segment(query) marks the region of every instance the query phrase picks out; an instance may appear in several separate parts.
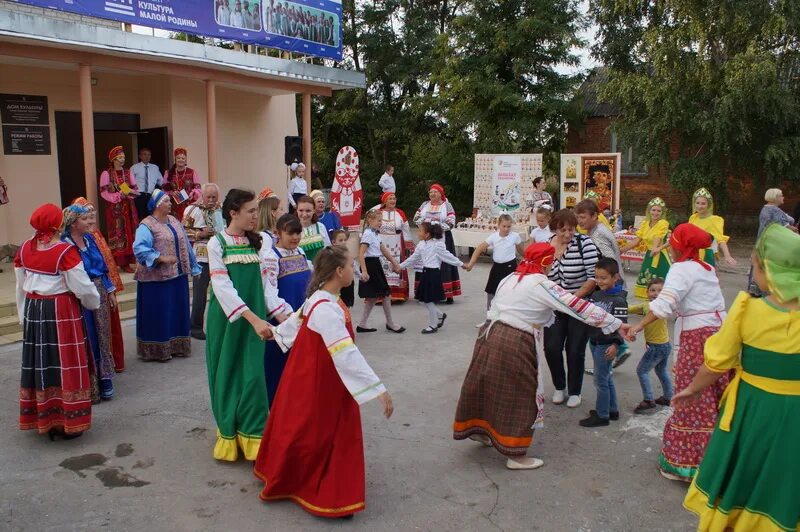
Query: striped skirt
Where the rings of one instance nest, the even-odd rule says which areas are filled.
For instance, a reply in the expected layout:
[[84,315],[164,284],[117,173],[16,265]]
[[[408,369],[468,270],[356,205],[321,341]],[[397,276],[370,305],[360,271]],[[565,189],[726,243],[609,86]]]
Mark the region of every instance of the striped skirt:
[[88,347],[80,304],[72,292],[51,296],[27,295],[24,311],[22,363],[20,394],[20,430],[38,430],[41,434],[58,428],[67,434],[81,433],[91,427],[91,383],[87,359]]
[[539,390],[539,368],[534,335],[497,321],[490,326],[488,322],[482,327],[474,348],[473,357],[462,387],[454,423],[454,439],[461,440],[474,435],[483,435],[489,438],[497,451],[509,457],[524,456],[533,440],[534,425],[541,421],[537,397]]

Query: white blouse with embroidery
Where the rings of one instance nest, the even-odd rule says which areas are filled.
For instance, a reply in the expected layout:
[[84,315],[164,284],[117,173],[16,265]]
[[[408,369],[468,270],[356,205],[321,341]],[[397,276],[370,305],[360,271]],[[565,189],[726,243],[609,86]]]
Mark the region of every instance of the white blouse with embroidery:
[[336,369],[343,383],[358,404],[363,404],[386,392],[385,387],[369,365],[350,335],[346,327],[346,320],[344,311],[339,304],[337,296],[319,289],[307,299],[300,311],[294,313],[280,325],[273,329],[274,339],[283,351],[287,352],[295,342],[305,315],[311,310],[318,301],[325,301],[316,306],[308,319],[308,328],[321,336],[334,363]]

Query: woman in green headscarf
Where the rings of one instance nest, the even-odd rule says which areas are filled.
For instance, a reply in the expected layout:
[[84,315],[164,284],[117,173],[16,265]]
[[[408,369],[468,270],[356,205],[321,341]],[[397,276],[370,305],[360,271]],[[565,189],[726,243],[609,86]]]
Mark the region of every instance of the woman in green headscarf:
[[742,291],[733,304],[720,330],[705,343],[705,361],[689,386],[673,397],[672,404],[677,410],[697,399],[705,389],[731,370],[736,371],[723,397],[719,419],[698,472],[683,503],[685,507],[699,516],[698,530],[800,531],[800,505],[797,498],[800,491],[800,462],[797,458],[797,443],[800,439],[800,295],[800,236],[780,225],[771,225],[762,234],[752,258],[754,277],[760,288],[771,295],[757,299]]
[[647,204],[646,218],[636,233],[636,239],[619,248],[621,254],[640,245],[646,246],[646,251],[636,283],[635,294],[638,299],[648,300],[647,289],[649,282],[656,278],[665,279],[671,264],[671,260],[667,251],[668,245],[669,223],[666,219],[666,205],[663,199],[656,197]]

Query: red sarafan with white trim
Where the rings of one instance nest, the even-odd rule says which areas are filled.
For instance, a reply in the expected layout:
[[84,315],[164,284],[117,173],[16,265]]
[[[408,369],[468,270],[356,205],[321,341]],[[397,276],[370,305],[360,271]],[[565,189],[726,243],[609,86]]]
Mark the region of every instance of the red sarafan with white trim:
[[15,270],[17,282],[18,310],[23,326],[22,374],[20,392],[20,430],[37,430],[41,433],[57,430],[67,434],[78,434],[91,427],[91,397],[92,383],[87,344],[80,299],[89,307],[98,307],[99,295],[86,274],[78,250],[70,243],[56,242],[39,250],[36,240],[30,239],[22,245],[15,259]]
[[360,223],[363,206],[363,192],[360,180],[360,174],[359,155],[353,147],[345,146],[339,150],[336,161],[335,177],[330,196],[331,209],[339,214],[343,226],[352,229],[357,228]]

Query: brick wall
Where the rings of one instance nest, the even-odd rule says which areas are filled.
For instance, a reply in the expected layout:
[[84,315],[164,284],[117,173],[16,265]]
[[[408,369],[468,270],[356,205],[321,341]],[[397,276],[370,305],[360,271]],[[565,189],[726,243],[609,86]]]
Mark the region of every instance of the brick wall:
[[[648,175],[622,175],[621,201],[623,209],[636,212],[643,212],[648,201],[656,195],[663,198],[671,210],[684,217],[688,215],[691,191],[687,193],[674,189],[669,183],[669,177],[666,171],[656,168],[648,168]],[[767,187],[755,184],[748,178],[737,178],[731,177],[728,184],[729,202],[725,215],[737,220],[739,225],[751,225],[757,222],[757,216],[764,203],[763,196]],[[611,151],[610,117],[590,117],[577,127],[573,126],[568,128],[566,153],[602,153]],[[786,198],[784,209],[791,213],[795,206],[800,200],[800,184],[786,182],[779,186],[783,191]],[[678,153],[679,147],[676,140],[670,147],[673,155]]]
[[47,9],[23,4],[6,0],[0,0],[0,8],[23,13],[37,15],[48,18],[72,22],[105,27],[116,29],[121,29],[121,23],[114,21],[80,15],[52,9]]

